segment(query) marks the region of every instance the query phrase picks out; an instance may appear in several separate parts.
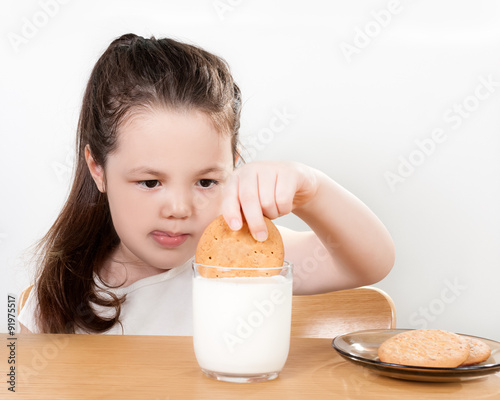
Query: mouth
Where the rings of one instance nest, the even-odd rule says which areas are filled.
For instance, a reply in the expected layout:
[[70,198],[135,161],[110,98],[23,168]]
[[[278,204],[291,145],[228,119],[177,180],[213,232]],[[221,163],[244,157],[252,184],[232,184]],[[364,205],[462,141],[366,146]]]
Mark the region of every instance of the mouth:
[[159,231],[154,231],[150,233],[151,237],[161,246],[165,248],[175,248],[183,244],[187,240],[190,235],[185,233],[179,233]]

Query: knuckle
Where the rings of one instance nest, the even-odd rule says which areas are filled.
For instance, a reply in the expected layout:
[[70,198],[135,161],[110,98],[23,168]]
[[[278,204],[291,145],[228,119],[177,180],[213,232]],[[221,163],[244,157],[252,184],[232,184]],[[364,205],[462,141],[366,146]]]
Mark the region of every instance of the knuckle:
[[257,198],[255,194],[250,191],[246,190],[242,190],[239,194],[239,198],[242,203],[246,203],[255,201]]
[[277,209],[272,209],[274,210],[264,210],[264,215],[268,218],[272,220],[278,218],[280,215]]
[[276,205],[274,201],[270,199],[261,199],[261,202],[260,202],[262,209],[269,210],[275,209],[276,207]]

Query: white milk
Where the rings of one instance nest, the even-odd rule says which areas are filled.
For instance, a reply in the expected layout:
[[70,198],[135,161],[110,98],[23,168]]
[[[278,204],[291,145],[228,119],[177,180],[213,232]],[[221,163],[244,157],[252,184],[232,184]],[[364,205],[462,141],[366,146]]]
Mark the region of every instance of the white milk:
[[257,374],[281,371],[287,359],[290,339],[292,292],[292,279],[278,275],[270,277],[209,278],[195,277],[193,283],[194,347],[197,360],[201,368],[210,371],[231,374]]

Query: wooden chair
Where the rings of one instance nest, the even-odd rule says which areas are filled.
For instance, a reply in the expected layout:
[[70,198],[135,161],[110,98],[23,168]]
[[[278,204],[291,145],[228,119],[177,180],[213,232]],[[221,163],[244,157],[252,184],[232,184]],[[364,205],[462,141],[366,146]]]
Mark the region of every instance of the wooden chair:
[[396,313],[393,301],[384,291],[373,287],[363,287],[352,289],[322,294],[301,296],[293,296],[291,337],[320,338],[333,338],[341,334],[354,331],[370,329],[394,329],[396,325]]
[[[333,338],[337,335],[358,330],[373,329],[394,329],[396,325],[396,313],[394,304],[390,296],[380,289],[372,287],[363,287],[354,289],[314,295],[300,296],[293,296],[291,337],[320,338]],[[19,299],[18,313],[20,313],[34,285],[30,285],[22,292]]]

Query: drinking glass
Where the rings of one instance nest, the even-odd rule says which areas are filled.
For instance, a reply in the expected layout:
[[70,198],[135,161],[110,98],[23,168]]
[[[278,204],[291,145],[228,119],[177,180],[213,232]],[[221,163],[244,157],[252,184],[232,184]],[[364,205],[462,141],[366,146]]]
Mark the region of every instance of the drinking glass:
[[288,356],[290,341],[293,267],[290,263],[285,262],[283,266],[270,268],[230,268],[204,265],[193,263],[193,341],[196,358],[203,372],[208,376],[218,380],[234,382],[256,382],[275,379],[282,369]]

